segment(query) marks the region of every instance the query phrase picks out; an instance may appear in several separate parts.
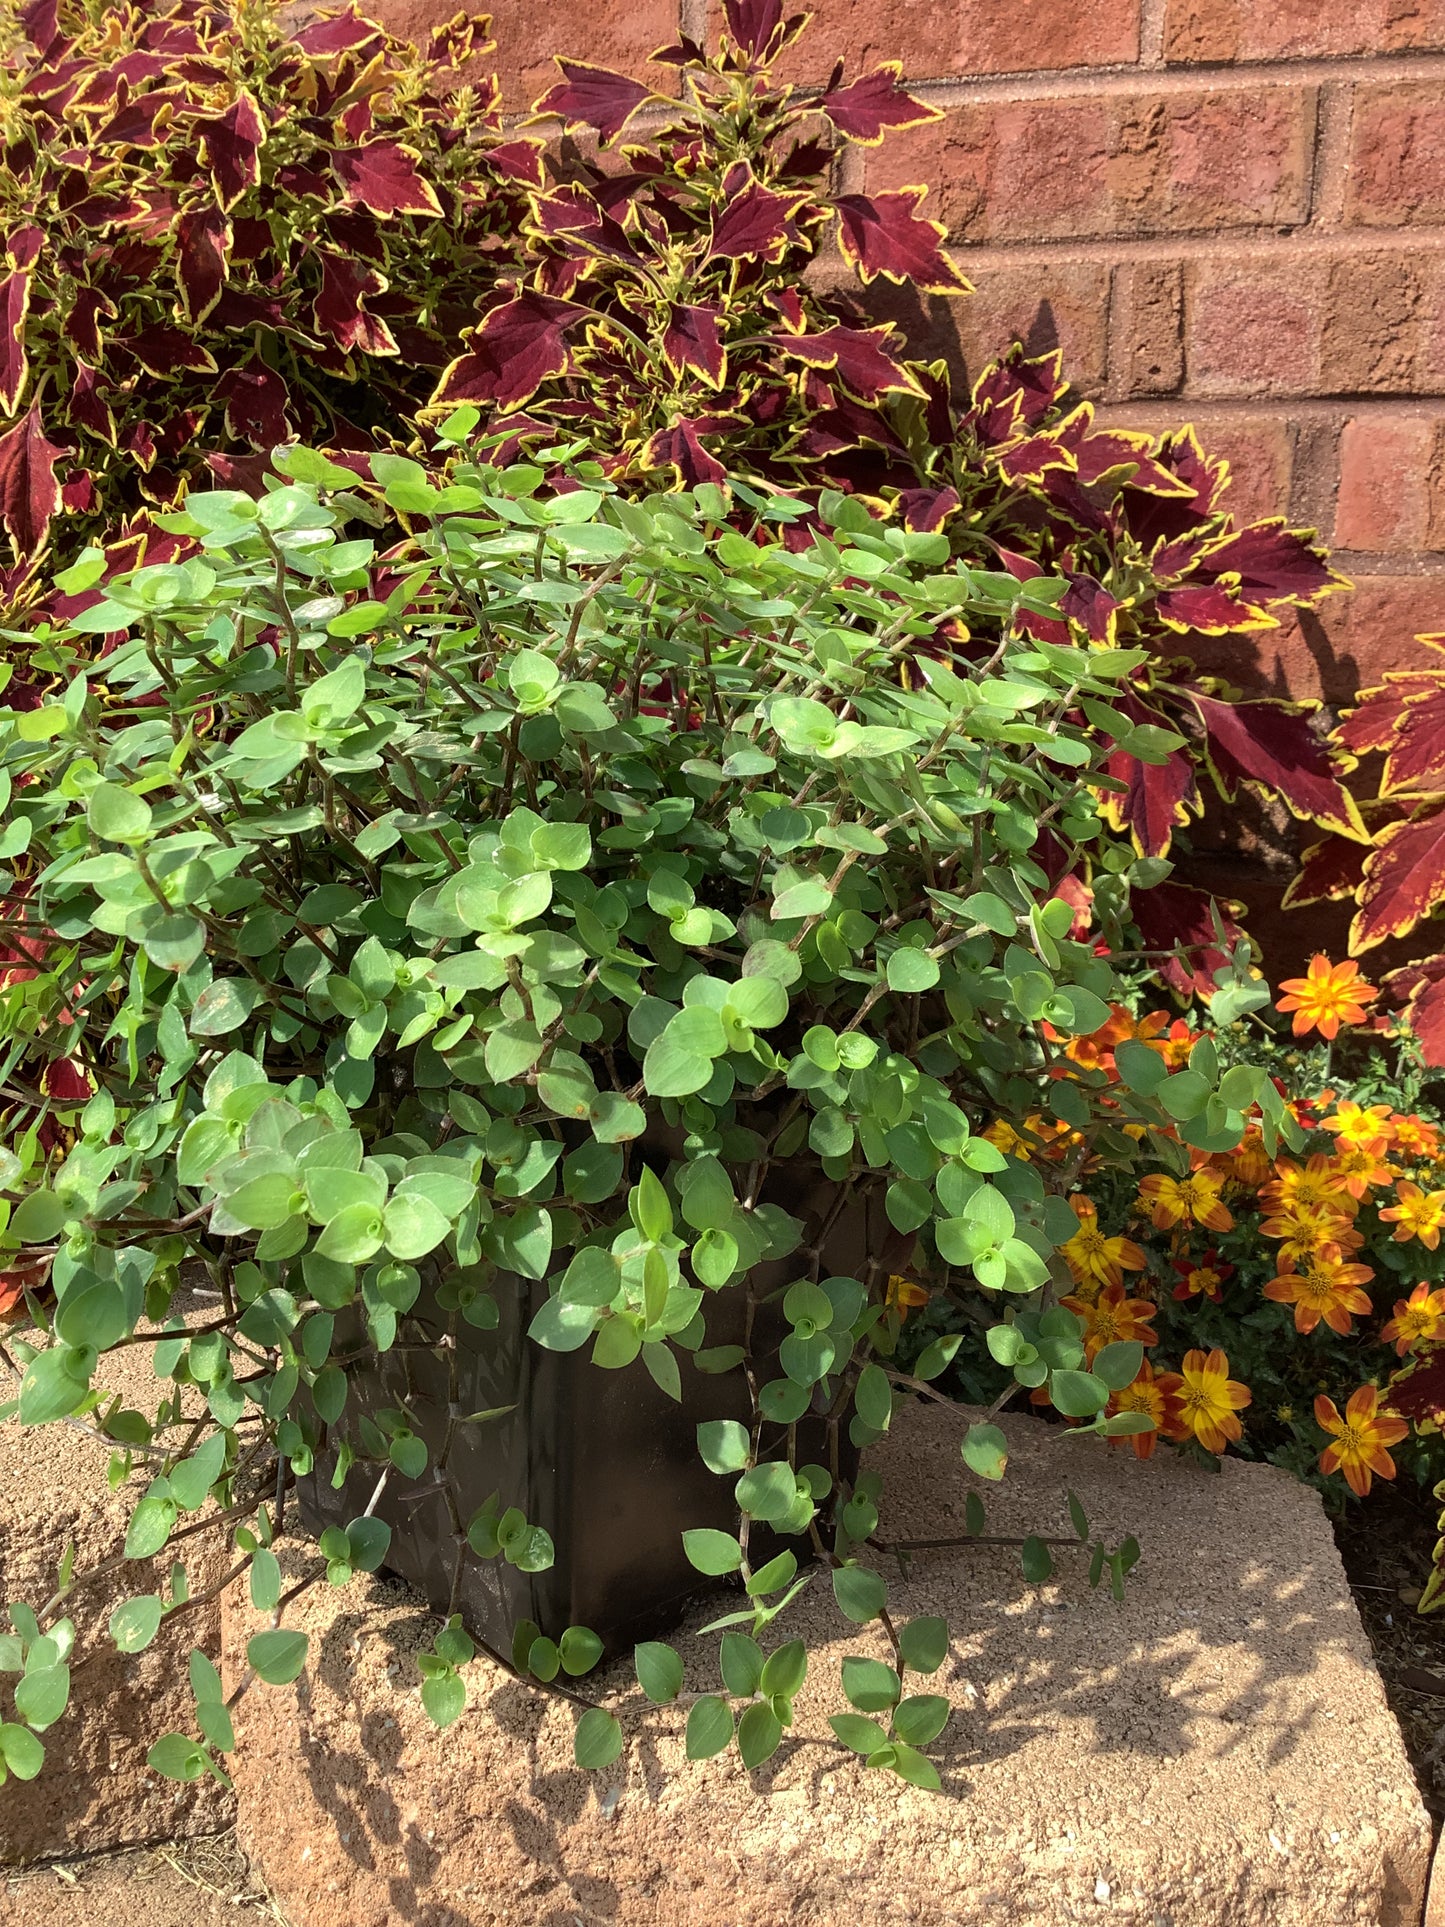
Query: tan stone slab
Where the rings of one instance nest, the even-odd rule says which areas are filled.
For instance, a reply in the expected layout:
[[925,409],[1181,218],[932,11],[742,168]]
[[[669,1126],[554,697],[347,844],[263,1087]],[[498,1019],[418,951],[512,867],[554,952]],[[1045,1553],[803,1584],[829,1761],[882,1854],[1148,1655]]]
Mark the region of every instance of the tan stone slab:
[[[958,1708],[937,1754],[946,1789],[940,1798],[864,1770],[831,1742],[825,1715],[842,1708],[835,1667],[842,1653],[883,1654],[882,1634],[843,1625],[823,1581],[808,1589],[791,1625],[816,1651],[793,1734],[773,1761],[751,1776],[732,1760],[686,1764],[680,1709],[644,1711],[635,1686],[622,1710],[631,1744],[613,1770],[585,1776],[571,1766],[572,1713],[478,1662],[466,1715],[444,1735],[430,1731],[418,1704],[413,1650],[429,1641],[433,1622],[403,1588],[375,1580],[308,1594],[301,1620],[313,1635],[314,1668],[292,1689],[253,1689],[240,1704],[239,1833],[296,1927],[764,1927],[1050,1927],[1114,1919],[1151,1927],[1418,1927],[1431,1834],[1318,1498],[1276,1470],[1229,1461],[1216,1476],[1161,1453],[1148,1465],[1024,1418],[1005,1421],[1015,1450],[1009,1482],[989,1494],[991,1531],[1065,1530],[1065,1490],[1072,1486],[1107,1533],[1137,1532],[1145,1548],[1123,1607],[1089,1590],[1081,1561],[1066,1554],[1055,1582],[1027,1587],[1012,1554],[990,1549],[917,1555],[894,1601],[901,1616],[944,1613],[954,1642],[940,1679]],[[968,1488],[949,1414],[921,1408],[903,1415],[876,1459],[891,1486],[884,1531],[901,1538],[959,1533]],[[681,1634],[690,1690],[715,1690],[714,1645]],[[249,1608],[227,1599],[228,1650],[251,1629]],[[600,1684],[626,1690],[625,1666]]]
[[[71,1702],[63,1718],[42,1736],[47,1762],[35,1782],[9,1781],[0,1793],[0,1866],[221,1829],[230,1820],[231,1797],[213,1781],[183,1786],[161,1779],[144,1764],[149,1745],[169,1728],[190,1728],[193,1710],[184,1663],[192,1646],[219,1651],[219,1604],[199,1608],[140,1655],[121,1656],[105,1632],[110,1610],[120,1597],[157,1590],[168,1581],[170,1553],[125,1568],[121,1592],[102,1586],[76,1595],[69,1612],[78,1625]],[[66,1545],[76,1543],[78,1572],[121,1549],[128,1519],[146,1474],[121,1493],[110,1494],[105,1480],[110,1449],[72,1426],[56,1424],[26,1429],[13,1420],[0,1425],[0,1603],[20,1599],[37,1609],[53,1593]],[[133,1408],[155,1414],[159,1396],[146,1345],[109,1354],[98,1379]],[[204,1534],[183,1546],[193,1593],[221,1576],[217,1549]],[[0,1717],[10,1717],[9,1682],[0,1676]]]

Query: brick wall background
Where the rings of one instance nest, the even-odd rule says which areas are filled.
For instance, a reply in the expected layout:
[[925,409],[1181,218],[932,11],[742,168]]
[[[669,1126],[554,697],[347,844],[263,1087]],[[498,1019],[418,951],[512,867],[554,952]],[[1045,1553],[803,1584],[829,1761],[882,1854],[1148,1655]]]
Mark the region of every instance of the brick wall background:
[[[1358,590],[1251,646],[1233,640],[1219,666],[1253,685],[1341,702],[1385,668],[1408,660],[1415,631],[1445,628],[1445,0],[815,0],[813,26],[791,57],[791,78],[817,84],[840,53],[853,65],[899,58],[915,91],[945,109],[944,120],[839,158],[845,186],[929,183],[931,212],[946,222],[977,294],[964,302],[893,303],[917,348],[946,355],[966,377],[1015,337],[1037,350],[1060,345],[1073,380],[1106,420],[1160,427],[1192,420],[1208,447],[1230,458],[1241,512],[1282,514],[1321,529]],[[649,53],[683,27],[695,34],[717,25],[716,0],[491,0],[508,109],[523,110],[552,77],[551,54],[564,53],[642,73]],[[376,10],[397,29],[415,34],[452,11],[458,0],[380,0]]]

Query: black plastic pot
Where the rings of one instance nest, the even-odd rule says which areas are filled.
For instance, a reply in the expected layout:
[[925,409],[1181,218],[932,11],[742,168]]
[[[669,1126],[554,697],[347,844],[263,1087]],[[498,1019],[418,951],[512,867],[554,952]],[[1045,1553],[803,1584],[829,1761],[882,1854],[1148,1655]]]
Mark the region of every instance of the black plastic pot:
[[[346,1430],[359,1414],[401,1407],[429,1450],[429,1471],[413,1483],[392,1472],[376,1513],[393,1528],[386,1566],[419,1588],[438,1612],[457,1610],[473,1633],[506,1653],[518,1621],[529,1620],[554,1639],[570,1624],[590,1626],[613,1651],[665,1628],[704,1582],[683,1554],[682,1531],[707,1526],[735,1532],[734,1478],[710,1473],[698,1455],[696,1427],[706,1420],[749,1417],[750,1403],[743,1372],[705,1375],[681,1352],[682,1402],[664,1395],[639,1361],[617,1372],[592,1366],[587,1349],[561,1355],[529,1341],[525,1328],[547,1295],[545,1285],[502,1279],[494,1292],[503,1310],[499,1329],[481,1333],[437,1306],[430,1286],[404,1321],[398,1349],[350,1367]],[[458,1533],[494,1491],[553,1537],[555,1562],[533,1574],[460,1551]],[[325,1459],[297,1488],[303,1520],[312,1532],[356,1518],[372,1497],[379,1471],[374,1463],[357,1464],[337,1491]],[[860,1275],[870,1248],[877,1253],[894,1235],[878,1210],[876,1226],[864,1206],[854,1202],[840,1215],[825,1242],[822,1275]],[[709,1295],[705,1308],[709,1346],[741,1342],[747,1303],[742,1285]],[[810,1415],[798,1424],[798,1462],[828,1462],[827,1423]],[[753,1278],[754,1295],[776,1292],[807,1269],[792,1259]],[[754,1351],[764,1355],[785,1330],[776,1308],[755,1314]],[[515,1408],[497,1419],[456,1424],[440,1477],[434,1467],[450,1420],[503,1407]],[[786,1201],[795,1214],[820,1222],[819,1188]],[[841,1427],[839,1470],[850,1481],[858,1459]],[[754,1530],[755,1558],[779,1548]],[[809,1557],[809,1541],[787,1540],[801,1564]],[[764,1453],[782,1441],[781,1428],[768,1428]],[[337,1350],[347,1349],[339,1320]]]

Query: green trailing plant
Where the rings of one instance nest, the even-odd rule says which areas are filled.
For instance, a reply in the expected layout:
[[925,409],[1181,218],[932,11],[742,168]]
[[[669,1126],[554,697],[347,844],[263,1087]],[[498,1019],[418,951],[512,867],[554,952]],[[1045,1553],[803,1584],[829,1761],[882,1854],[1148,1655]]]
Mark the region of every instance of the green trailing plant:
[[[51,1600],[13,1606],[0,1665],[19,1681],[0,1752],[28,1774],[64,1701],[75,1602],[98,1583],[117,1586],[111,1636],[137,1651],[184,1613],[189,1533],[209,1530],[272,1623],[229,1702],[198,1655],[195,1732],[160,1739],[151,1762],[180,1779],[224,1771],[232,1704],[252,1679],[283,1683],[304,1668],[307,1637],[285,1623],[273,1535],[293,1481],[334,1467],[371,1490],[355,1517],[324,1534],[305,1583],[338,1582],[387,1559],[380,1503],[446,1472],[404,1411],[358,1412],[351,1388],[399,1345],[451,1345],[463,1327],[483,1342],[535,1290],[529,1341],[644,1376],[668,1399],[705,1373],[734,1388],[744,1417],[699,1430],[728,1528],[683,1536],[698,1583],[732,1575],[740,1588],[722,1631],[716,1687],[692,1707],[687,1741],[695,1757],[736,1745],[754,1767],[782,1743],[808,1662],[787,1608],[801,1586],[830,1587],[845,1624],[883,1623],[893,1664],[850,1658],[835,1738],[874,1768],[936,1786],[928,1749],[949,1716],[937,1674],[949,1632],[940,1620],[899,1624],[889,1611],[876,1473],[854,1473],[845,1449],[867,1447],[966,1340],[937,1343],[903,1372],[889,1278],[907,1272],[973,1309],[970,1343],[1100,1437],[1147,1428],[1146,1416],[1108,1415],[1110,1393],[1135,1377],[1137,1344],[1086,1354],[1059,1248],[1083,1158],[1130,1166],[1174,1139],[1222,1151],[1256,1102],[1268,1137],[1291,1130],[1271,1080],[1208,1051],[1127,1089],[1060,1077],[1051,1032],[1087,1032],[1108,1016],[1115,964],[1070,934],[1076,912],[1031,855],[1041,821],[1074,857],[1105,836],[1093,789],[1138,651],[1070,647],[1016,633],[1068,585],[969,568],[841,494],[800,541],[797,503],[749,496],[763,540],[726,528],[729,504],[708,486],[628,502],[596,464],[557,493],[538,467],[458,459],[443,479],[398,456],[372,463],[387,509],[414,525],[391,553],[356,534],[350,474],[323,456],[294,449],[259,500],[238,491],[196,492],[166,527],[197,546],[109,585],[71,624],[36,639],[54,699],[0,712],[5,937],[19,957],[0,998],[6,1089],[30,1094],[28,1123],[0,1156],[0,1251],[50,1274],[54,1310],[6,1347],[23,1424],[88,1425],[111,1443],[133,1502],[127,1559],[177,1561],[163,1591],[132,1592],[116,1573],[62,1570]],[[505,1664],[582,1704],[577,1759],[596,1768],[624,1741],[584,1678],[602,1649],[589,1628],[519,1628]],[[802,1180],[843,1202],[876,1201],[888,1230],[847,1275],[828,1276],[787,1205]],[[458,1527],[458,1577],[469,1559],[544,1569],[552,1536],[504,1491]],[[1074,1160],[1040,1171],[983,1136],[989,1119],[1044,1110],[1080,1132]],[[445,1724],[462,1711],[470,1636],[449,1620],[424,1664],[424,1703]],[[153,1423],[106,1391],[117,1347],[151,1347],[167,1392]],[[991,1418],[959,1413],[966,1464],[986,1480],[1005,1473],[1006,1440]],[[1118,943],[1130,858],[1100,854],[1099,933]],[[637,1649],[638,1682],[651,1700],[675,1697],[681,1656],[664,1640]],[[1075,1510],[1084,1554],[1117,1590],[1138,1549],[1098,1540]],[[728,1294],[768,1292],[743,1345],[717,1344]],[[990,653],[952,665],[924,648],[943,624],[964,622]],[[414,1337],[413,1310],[424,1287],[448,1310],[450,1340]],[[75,595],[99,582],[98,552],[60,580]],[[213,1310],[179,1317],[187,1282],[205,1279]],[[1021,1549],[1026,1577],[1046,1577],[1041,1538]],[[806,1411],[826,1441],[805,1461]]]

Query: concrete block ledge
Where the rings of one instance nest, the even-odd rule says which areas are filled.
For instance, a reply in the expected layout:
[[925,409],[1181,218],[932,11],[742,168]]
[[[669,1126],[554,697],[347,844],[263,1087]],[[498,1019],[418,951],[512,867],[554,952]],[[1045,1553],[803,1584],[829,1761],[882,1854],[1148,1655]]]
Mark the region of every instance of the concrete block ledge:
[[[843,1653],[884,1655],[882,1631],[846,1627],[823,1580],[801,1597],[787,1630],[807,1637],[815,1656],[793,1731],[772,1761],[750,1777],[735,1759],[687,1764],[682,1710],[647,1708],[634,1684],[621,1710],[630,1745],[612,1770],[589,1776],[571,1766],[572,1713],[477,1661],[463,1719],[438,1735],[421,1712],[413,1654],[435,1630],[416,1596],[382,1578],[307,1594],[300,1620],[313,1635],[313,1665],[293,1688],[254,1688],[241,1700],[236,1764],[240,1835],[296,1927],[921,1927],[1050,1927],[1121,1920],[1147,1927],[1419,1927],[1429,1866],[1431,1831],[1317,1496],[1272,1468],[1227,1461],[1217,1476],[1161,1453],[1148,1464],[1024,1417],[1004,1420],[1014,1456],[1006,1484],[985,1491],[991,1532],[1067,1532],[1065,1491],[1076,1490],[1098,1528],[1137,1534],[1145,1551],[1122,1607],[1089,1589],[1083,1560],[1066,1553],[1048,1585],[1026,1586],[1013,1553],[987,1547],[916,1555],[895,1596],[898,1615],[944,1614],[954,1642],[937,1684],[957,1705],[938,1755],[942,1797],[866,1771],[833,1744],[825,1718],[844,1707],[835,1664]],[[950,1414],[923,1407],[903,1413],[873,1459],[888,1481],[883,1535],[906,1538],[960,1534],[969,1488]],[[689,1662],[688,1691],[716,1691],[714,1645],[684,1630],[673,1639]],[[226,1602],[224,1637],[233,1660],[256,1620],[242,1594]],[[627,1693],[631,1669],[621,1663],[596,1684]],[[700,1603],[689,1628],[719,1611],[717,1595]]]

